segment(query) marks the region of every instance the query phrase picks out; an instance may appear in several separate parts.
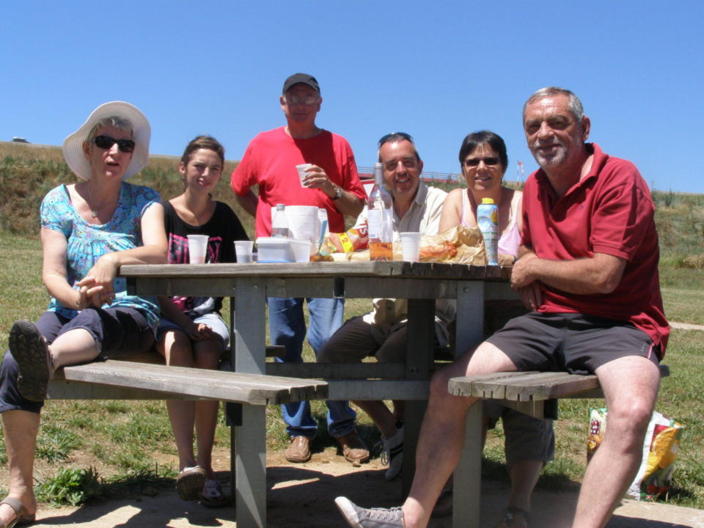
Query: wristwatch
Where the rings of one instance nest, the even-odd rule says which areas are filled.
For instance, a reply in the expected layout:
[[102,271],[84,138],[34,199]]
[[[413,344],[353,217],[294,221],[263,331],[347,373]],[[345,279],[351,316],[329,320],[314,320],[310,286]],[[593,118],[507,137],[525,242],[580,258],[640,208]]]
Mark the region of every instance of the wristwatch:
[[341,199],[343,192],[342,188],[334,184],[333,183],[334,192],[334,196],[330,199],[335,200]]

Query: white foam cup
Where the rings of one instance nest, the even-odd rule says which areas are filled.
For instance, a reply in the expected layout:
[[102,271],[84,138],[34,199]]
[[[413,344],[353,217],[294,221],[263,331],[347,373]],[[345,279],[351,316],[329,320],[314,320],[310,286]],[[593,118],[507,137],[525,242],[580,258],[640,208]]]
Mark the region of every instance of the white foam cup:
[[296,167],[299,177],[301,185],[301,186],[306,187],[305,183],[304,185],[304,180],[306,176],[306,170],[313,165],[309,163],[305,163],[303,164],[296,165]]
[[234,245],[237,263],[249,263],[253,262],[253,241],[235,241]]
[[419,260],[421,233],[419,232],[401,232],[400,235],[402,250],[402,257],[403,261],[416,262]]
[[209,236],[207,235],[187,235],[189,251],[189,262],[192,264],[201,264],[205,263]]

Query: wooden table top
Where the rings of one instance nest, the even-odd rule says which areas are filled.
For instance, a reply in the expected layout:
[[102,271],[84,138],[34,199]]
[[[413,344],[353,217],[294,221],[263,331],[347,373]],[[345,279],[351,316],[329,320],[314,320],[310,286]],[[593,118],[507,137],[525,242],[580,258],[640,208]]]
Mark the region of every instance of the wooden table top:
[[120,275],[129,278],[236,278],[255,277],[260,278],[321,277],[325,278],[338,277],[403,278],[430,279],[506,281],[510,275],[510,268],[501,268],[497,266],[469,266],[462,264],[428,263],[416,263],[396,261],[385,262],[379,261],[367,262],[319,262],[297,263],[250,263],[246,264],[228,263],[200,264],[169,264],[125,265],[120,268]]

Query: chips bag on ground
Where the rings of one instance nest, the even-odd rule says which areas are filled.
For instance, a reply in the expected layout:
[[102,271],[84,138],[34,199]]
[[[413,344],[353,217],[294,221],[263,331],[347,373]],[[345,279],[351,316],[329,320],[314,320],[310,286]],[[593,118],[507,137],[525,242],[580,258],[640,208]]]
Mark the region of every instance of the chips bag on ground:
[[[658,413],[654,412],[649,423],[644,440],[642,459],[637,475],[627,491],[627,495],[638,500],[652,500],[667,493],[671,485],[674,463],[679,449],[681,432],[683,425]],[[587,457],[589,461],[603,439],[607,424],[607,411],[603,408],[590,410],[590,428],[587,444]]]

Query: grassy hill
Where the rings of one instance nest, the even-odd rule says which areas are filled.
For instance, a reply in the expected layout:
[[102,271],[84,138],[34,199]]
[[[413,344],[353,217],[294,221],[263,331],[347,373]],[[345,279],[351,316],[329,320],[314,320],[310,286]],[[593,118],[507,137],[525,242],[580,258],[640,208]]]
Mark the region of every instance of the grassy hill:
[[[73,182],[76,178],[65,164],[59,147],[6,142],[0,142],[0,192],[4,198],[0,205],[0,230],[15,234],[33,237],[38,233],[38,209],[42,198],[47,191],[59,184]],[[663,261],[675,267],[703,269],[704,265],[704,195],[654,191],[653,196],[656,206],[656,220],[660,236]],[[158,189],[162,197],[169,198],[182,192],[181,178],[177,170],[178,158],[169,156],[152,156],[148,166],[130,181]],[[239,162],[228,161],[214,197],[231,205],[251,235],[253,231],[251,218],[237,205],[229,185],[229,175]],[[449,189],[456,185],[441,182],[438,186]]]

